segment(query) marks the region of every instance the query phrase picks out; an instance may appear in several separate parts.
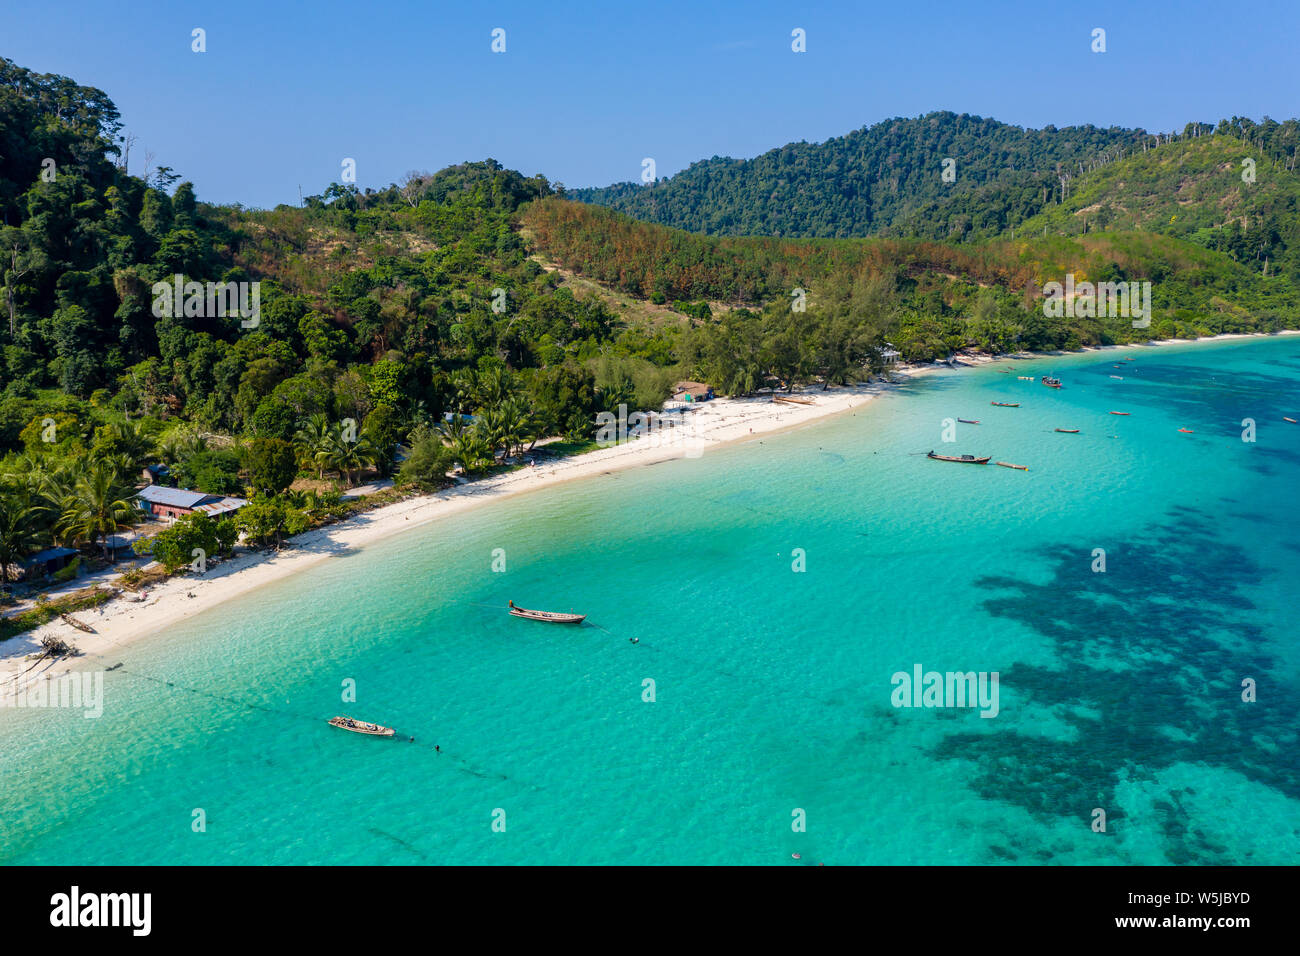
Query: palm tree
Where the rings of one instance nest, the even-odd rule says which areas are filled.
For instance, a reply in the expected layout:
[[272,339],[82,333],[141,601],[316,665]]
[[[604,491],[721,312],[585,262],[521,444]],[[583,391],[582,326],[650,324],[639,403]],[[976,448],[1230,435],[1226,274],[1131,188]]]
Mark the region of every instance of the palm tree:
[[129,461],[129,469],[136,471],[149,461],[156,450],[156,444],[152,437],[145,433],[139,422],[112,422],[106,428],[106,432],[103,437],[106,444],[112,447],[115,454],[125,456]]
[[480,404],[488,406],[499,404],[505,401],[512,392],[512,382],[509,374],[503,367],[495,366],[480,374],[478,396]]
[[480,404],[479,398],[480,394],[478,376],[474,368],[460,369],[452,375],[451,381],[454,391],[457,409],[463,412],[472,410]]
[[14,495],[0,496],[0,587],[7,583],[10,565],[20,562],[28,551],[35,550],[40,540],[34,518],[35,510],[27,500]]
[[317,454],[330,448],[332,435],[336,428],[325,413],[315,413],[309,417],[294,435],[294,442],[301,462],[313,461],[317,464],[319,478],[323,478],[324,466]]
[[78,479],[71,495],[65,497],[62,502],[63,508],[56,525],[61,532],[76,538],[86,538],[93,547],[103,537],[105,557],[110,557],[107,538],[122,528],[137,523],[141,512],[131,503],[132,489],[120,482],[111,463],[102,459],[93,461],[85,473]]
[[359,473],[368,467],[374,466],[381,458],[381,451],[368,436],[361,435],[354,441],[342,441],[334,450],[333,464],[342,474],[346,474],[349,487],[355,484],[354,471]]
[[452,449],[453,453],[467,473],[477,469],[490,454],[477,426],[471,427],[463,416],[454,414],[450,420],[439,425],[438,430],[444,439]]
[[512,450],[522,452],[524,442],[531,436],[534,425],[530,408],[519,395],[513,394],[501,404],[502,423],[506,448],[506,454],[508,458]]

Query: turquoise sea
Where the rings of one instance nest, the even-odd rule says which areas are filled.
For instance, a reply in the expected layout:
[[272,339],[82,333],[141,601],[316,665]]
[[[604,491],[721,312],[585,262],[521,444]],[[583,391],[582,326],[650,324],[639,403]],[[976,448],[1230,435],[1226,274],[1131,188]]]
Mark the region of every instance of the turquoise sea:
[[[1300,337],[1117,350],[998,364],[919,379],[851,413],[790,432],[495,502],[335,559],[86,666],[122,665],[105,676],[105,715],[95,721],[67,711],[0,710],[0,861],[9,864],[529,864],[776,864],[981,864],[1288,864],[1300,859],[1300,646],[1294,621],[1300,570],[1300,428],[1281,419],[1300,416]],[[971,708],[894,708],[892,675],[919,664],[926,670],[999,672],[1000,713],[988,720]],[[590,624],[575,630],[514,619],[499,609],[509,598],[524,606],[587,611]],[[348,735],[323,723],[341,712],[397,727],[394,741]],[[928,449],[1027,464],[1029,472],[927,461]],[[944,419],[979,419],[943,443]],[[1062,377],[1059,393],[1017,375]],[[340,702],[344,680],[356,680],[357,703]],[[1256,442],[1242,441],[1244,418],[1256,421]],[[1257,701],[1242,701],[1243,679],[1254,679]],[[506,571],[492,572],[494,549],[505,549]],[[1094,809],[1106,811],[1106,832],[1093,832]]]

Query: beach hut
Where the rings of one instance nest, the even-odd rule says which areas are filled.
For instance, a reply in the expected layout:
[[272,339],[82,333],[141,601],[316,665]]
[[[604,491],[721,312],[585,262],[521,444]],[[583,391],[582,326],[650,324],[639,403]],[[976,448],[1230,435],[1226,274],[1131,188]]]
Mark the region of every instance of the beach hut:
[[22,563],[27,577],[32,578],[53,574],[65,568],[79,553],[76,549],[64,547],[54,547],[42,551],[30,557]]
[[203,513],[213,517],[235,511],[247,503],[245,499],[216,495],[210,495],[203,492],[151,485],[137,493],[137,507],[155,517],[169,522],[193,513]]
[[675,384],[671,401],[693,403],[707,401],[714,397],[713,389],[705,383],[685,381]]

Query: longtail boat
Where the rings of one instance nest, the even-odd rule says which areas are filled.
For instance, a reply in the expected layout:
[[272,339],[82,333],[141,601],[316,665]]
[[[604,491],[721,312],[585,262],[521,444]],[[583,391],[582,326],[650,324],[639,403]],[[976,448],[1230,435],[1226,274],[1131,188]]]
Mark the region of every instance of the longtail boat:
[[1188,429],[1184,428],[1180,428],[1178,431],[1182,433],[1192,434],[1195,431]]
[[960,423],[971,424],[975,424],[977,425],[981,423],[977,420],[967,420],[958,418],[957,421]]
[[978,457],[970,455],[953,456],[939,455],[930,450],[926,457],[936,460],[955,462],[959,463],[988,464],[991,459],[991,456]]
[[1296,419],[1283,416],[1283,420],[1291,423],[1300,424],[1300,422]]
[[512,599],[509,603],[509,613],[514,616],[551,623],[574,624],[580,624],[585,620],[586,614],[580,614],[556,612],[526,609],[515,606]]
[[1028,471],[1028,466],[1000,461],[994,463],[999,466],[1020,470]]
[[992,401],[990,405],[1001,407],[1011,407],[1015,408],[1020,407],[1020,403],[1013,403]]
[[63,613],[60,616],[63,621],[73,627],[81,631],[92,634],[96,633],[94,628],[70,616],[69,614]]
[[1056,428],[1055,431],[1059,433],[1068,433],[1075,434],[1079,433],[1080,429],[1074,429]]
[[336,716],[327,721],[331,726],[358,733],[369,735],[389,737],[394,735],[395,731],[391,728],[386,727],[373,723],[356,720],[345,716]]
[[790,396],[778,396],[774,395],[772,401],[779,403],[790,403],[810,406],[817,404],[814,400],[806,398]]
[[1113,410],[1108,413],[1112,415],[1123,416],[1127,416],[1132,413],[1127,412],[1113,411]]
[[1108,376],[1112,379],[1124,381],[1123,376],[1113,375]]
[[1053,388],[1061,389],[1061,381],[1057,378],[1046,376],[1042,376],[1040,380],[1043,385]]

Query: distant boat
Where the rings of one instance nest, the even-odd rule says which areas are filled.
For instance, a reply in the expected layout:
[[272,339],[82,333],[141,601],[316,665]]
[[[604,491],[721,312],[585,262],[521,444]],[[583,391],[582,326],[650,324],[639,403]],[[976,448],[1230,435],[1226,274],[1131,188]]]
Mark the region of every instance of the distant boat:
[[1059,433],[1068,433],[1075,434],[1079,433],[1080,429],[1074,429],[1056,428],[1055,431]]
[[1283,416],[1283,420],[1291,423],[1300,424],[1296,419]]
[[1040,380],[1043,385],[1053,388],[1061,389],[1061,381],[1057,378],[1047,376],[1043,376]]
[[926,457],[936,460],[964,463],[982,464],[988,464],[991,459],[991,456],[978,457],[970,455],[953,456],[937,455],[934,451],[930,451]]
[[977,420],[967,420],[958,418],[957,421],[960,423],[973,424],[977,425],[981,423]]
[[1001,407],[1011,407],[1016,408],[1020,407],[1020,403],[1012,403],[992,401],[990,405]]
[[512,599],[509,603],[509,613],[514,616],[551,623],[580,624],[585,619],[586,615],[582,614],[567,613],[525,609],[514,606]]
[[1109,414],[1114,415],[1123,416],[1127,416],[1132,413],[1126,412],[1114,411],[1110,411]]
[[1111,375],[1110,378],[1113,379],[1119,380],[1123,381],[1123,376],[1121,376]]
[[1189,434],[1194,433],[1193,430],[1188,429],[1184,428],[1180,428],[1178,431],[1182,433],[1187,433]]
[[1020,470],[1028,470],[1027,466],[1016,464],[1000,461],[994,463],[999,466]]
[[394,735],[395,731],[391,728],[368,722],[360,721],[344,716],[335,716],[328,721],[329,725],[353,732],[369,735],[389,737]]

